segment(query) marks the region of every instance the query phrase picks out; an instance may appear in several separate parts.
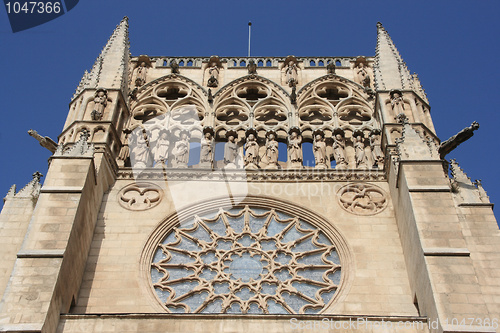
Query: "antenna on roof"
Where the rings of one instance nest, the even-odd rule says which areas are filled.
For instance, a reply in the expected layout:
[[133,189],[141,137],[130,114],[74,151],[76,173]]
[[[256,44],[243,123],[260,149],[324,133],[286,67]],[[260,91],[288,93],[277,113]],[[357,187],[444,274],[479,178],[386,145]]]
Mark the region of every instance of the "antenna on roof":
[[248,39],[248,57],[250,57],[250,48],[251,32],[251,26],[252,24],[249,20],[248,25],[249,32]]

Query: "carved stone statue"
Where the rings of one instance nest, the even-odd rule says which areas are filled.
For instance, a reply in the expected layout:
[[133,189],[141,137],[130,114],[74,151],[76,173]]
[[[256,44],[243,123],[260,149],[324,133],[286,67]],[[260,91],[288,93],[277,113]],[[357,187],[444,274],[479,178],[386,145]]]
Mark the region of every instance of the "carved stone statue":
[[322,169],[328,168],[327,163],[326,144],[324,140],[324,134],[320,133],[317,133],[314,140],[313,145],[313,152],[315,159],[315,168]]
[[297,65],[292,61],[290,61],[287,66],[286,70],[285,71],[286,77],[286,81],[289,86],[289,87],[293,87],[297,85],[298,81],[298,72]]
[[326,69],[327,67],[327,73],[330,74],[335,74],[336,67],[334,62],[333,59],[327,64]]
[[146,62],[142,62],[136,69],[136,77],[135,84],[138,88],[139,87],[146,83],[147,68],[148,70]]
[[213,97],[211,89],[209,87],[208,92],[208,94],[207,99],[209,103],[212,103],[213,101]]
[[219,70],[219,69],[216,63],[211,63],[209,68],[208,71],[208,72],[210,76],[208,80],[207,85],[209,87],[216,87],[218,86]]
[[232,131],[228,131],[226,135],[228,140],[226,144],[225,143],[224,154],[224,159],[225,167],[228,168],[237,168],[238,162],[237,160],[238,156],[238,147],[235,141],[236,135],[236,133]]
[[365,65],[363,62],[359,62],[355,68],[355,81],[361,85],[366,88],[371,86],[370,85],[370,80],[371,80],[368,72],[366,69]]
[[334,156],[336,163],[336,169],[344,169],[348,166],[345,154],[345,140],[343,132],[337,132],[334,137],[333,140],[333,146]]
[[390,95],[391,95],[391,106],[395,115],[398,115],[402,113],[404,114],[405,107],[403,98],[400,92],[398,91],[392,91]]
[[266,143],[266,148],[267,168],[271,169],[275,169],[279,168],[278,160],[279,154],[279,145],[275,138],[275,134],[271,131],[268,135]]
[[292,91],[290,95],[290,100],[291,104],[294,104],[295,105],[297,101],[296,88],[294,85],[292,88]]
[[355,158],[356,168],[367,168],[367,158],[365,152],[365,144],[363,138],[361,134],[357,134],[355,138],[354,149],[355,147]]
[[168,161],[168,154],[170,142],[168,136],[168,134],[166,130],[162,130],[160,133],[160,138],[158,139],[153,151],[152,151],[156,167],[161,167],[166,165]]
[[213,132],[214,131],[209,128],[208,129],[204,129],[204,136],[201,140],[200,145],[201,145],[200,152],[200,165],[203,166],[212,168],[214,147],[214,143]]
[[247,65],[248,71],[248,75],[257,74],[257,66],[254,60],[252,58]]
[[112,101],[108,97],[107,92],[106,90],[101,88],[96,91],[94,99],[94,108],[92,112],[91,113],[91,119],[95,121],[102,119],[102,117],[108,101]]
[[171,72],[173,74],[178,74],[180,73],[179,66],[175,60],[172,60],[170,64]]
[[145,168],[149,166],[150,160],[150,152],[149,143],[146,132],[142,130],[135,135],[135,142],[131,151],[131,160],[133,168]]
[[288,146],[289,164],[291,168],[295,168],[297,167],[301,168],[303,159],[301,144],[302,144],[302,138],[298,131],[292,131],[289,138],[288,142]]
[[174,158],[172,166],[178,168],[186,168],[189,160],[189,146],[188,133],[185,131],[181,132],[181,136],[180,140],[176,142],[172,152]]
[[444,159],[445,156],[453,150],[459,145],[473,136],[475,130],[479,129],[479,125],[475,120],[470,127],[465,128],[458,133],[447,140],[441,143],[438,150],[441,159]]
[[380,163],[381,164],[382,164],[384,160],[384,156],[382,151],[381,148],[381,140],[380,135],[378,131],[372,131],[369,138],[373,161],[373,167],[378,167]]
[[259,146],[256,140],[255,134],[253,133],[249,133],[246,142],[244,146],[245,150],[245,168],[258,168],[259,158]]
[[130,131],[127,129],[124,130],[125,136],[124,142],[125,140],[125,142],[121,148],[119,153],[118,156],[118,163],[120,167],[129,166],[131,165],[127,165],[127,161],[129,161],[130,153],[130,147],[129,149],[130,141]]

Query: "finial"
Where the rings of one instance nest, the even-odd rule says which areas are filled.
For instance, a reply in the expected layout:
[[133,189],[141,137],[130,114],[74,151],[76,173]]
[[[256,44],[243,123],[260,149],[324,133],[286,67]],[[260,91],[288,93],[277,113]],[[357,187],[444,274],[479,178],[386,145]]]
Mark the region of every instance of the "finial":
[[396,118],[397,122],[401,124],[403,124],[403,125],[408,123],[408,120],[407,116],[403,113],[401,113],[396,116]]
[[41,177],[43,177],[43,174],[38,171],[37,171],[32,175],[33,177],[33,179],[39,182],[40,182]]

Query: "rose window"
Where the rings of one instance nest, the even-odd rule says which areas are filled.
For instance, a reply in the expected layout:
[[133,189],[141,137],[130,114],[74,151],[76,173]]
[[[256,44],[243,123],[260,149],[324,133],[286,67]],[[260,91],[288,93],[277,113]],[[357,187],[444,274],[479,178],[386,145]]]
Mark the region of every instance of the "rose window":
[[247,205],[239,208],[223,209],[207,214],[191,216],[167,231],[154,248],[150,269],[152,285],[157,298],[168,311],[174,313],[278,314],[319,313],[330,303],[340,288],[342,272],[337,248],[326,233],[300,218],[283,213],[276,209],[257,208]]

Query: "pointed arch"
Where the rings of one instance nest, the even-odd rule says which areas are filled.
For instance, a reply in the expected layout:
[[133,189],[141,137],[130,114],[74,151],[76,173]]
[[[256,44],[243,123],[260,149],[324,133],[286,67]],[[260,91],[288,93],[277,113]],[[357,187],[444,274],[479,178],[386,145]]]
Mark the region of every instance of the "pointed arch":
[[[266,132],[272,130],[277,132],[280,139],[284,140],[291,122],[290,116],[293,107],[290,101],[290,95],[278,84],[266,78],[256,75],[250,75],[237,79],[223,86],[214,96],[215,126],[217,130],[235,130],[240,132],[250,127],[255,128],[259,133],[259,137],[265,137]],[[236,121],[238,118],[240,122]]]
[[[175,74],[169,74],[148,83],[138,89],[135,95],[135,99],[131,104],[131,111],[132,115],[129,128],[135,127],[139,124],[142,124],[162,115],[166,115],[167,119],[175,118],[172,112],[181,113],[190,117],[194,117],[192,121],[196,123],[196,128],[201,127],[205,125],[205,117],[209,108],[207,99],[208,93],[202,86],[190,79],[181,75]],[[178,127],[186,126],[190,128],[193,126],[189,121],[173,121],[167,120],[165,123],[170,125],[176,123]],[[187,113],[181,110],[187,108],[191,109]],[[195,110],[195,114],[192,114],[191,110]]]

